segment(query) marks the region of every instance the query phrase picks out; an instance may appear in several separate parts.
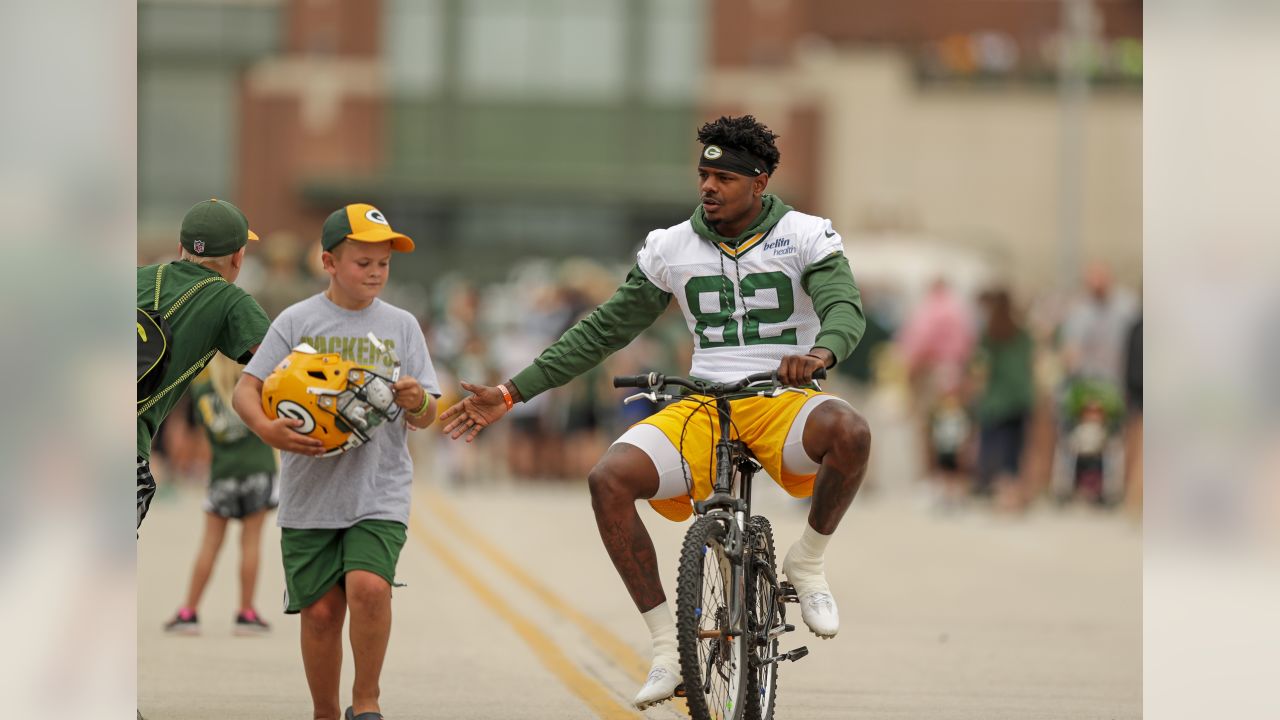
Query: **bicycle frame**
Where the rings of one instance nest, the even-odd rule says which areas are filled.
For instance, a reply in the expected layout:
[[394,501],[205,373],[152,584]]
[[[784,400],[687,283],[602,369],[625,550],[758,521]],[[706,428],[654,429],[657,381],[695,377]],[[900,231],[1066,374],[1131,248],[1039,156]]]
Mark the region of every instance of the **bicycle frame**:
[[[614,387],[648,388],[648,392],[629,398],[647,397],[652,401],[659,400],[658,391],[670,384],[686,388],[695,394],[714,397],[720,426],[720,438],[715,447],[715,478],[711,494],[706,499],[692,502],[696,515],[720,519],[726,526],[724,547],[732,567],[732,583],[728,599],[733,610],[727,633],[731,635],[745,635],[745,604],[743,596],[747,579],[744,540],[748,523],[751,517],[751,482],[760,465],[752,457],[745,444],[738,440],[731,440],[731,396],[750,389],[754,383],[770,381],[777,385],[777,373],[756,373],[733,383],[711,383],[676,377],[669,378],[657,373],[649,374],[614,378]],[[825,370],[819,370],[812,375],[815,380],[826,378]],[[771,586],[777,588],[777,577],[770,573]],[[734,481],[735,473],[739,480],[735,494]],[[673,399],[668,393],[661,399]]]
[[[720,427],[720,438],[715,447],[716,475],[711,495],[706,500],[693,502],[695,513],[702,516],[721,517],[726,526],[725,547],[732,569],[732,582],[728,592],[729,607],[733,608],[728,631],[730,635],[746,635],[745,619],[746,607],[742,597],[748,580],[744,558],[745,544],[745,532],[750,516],[752,479],[760,466],[751,456],[745,444],[738,440],[729,440],[732,424],[729,398],[718,397],[716,401]],[[734,485],[735,473],[739,481],[736,495]]]

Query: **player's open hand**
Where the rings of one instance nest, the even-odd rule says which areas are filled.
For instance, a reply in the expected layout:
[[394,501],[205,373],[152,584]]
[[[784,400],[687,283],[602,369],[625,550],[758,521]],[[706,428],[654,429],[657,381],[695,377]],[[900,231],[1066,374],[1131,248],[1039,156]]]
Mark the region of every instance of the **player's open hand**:
[[472,394],[445,410],[440,416],[440,421],[444,423],[443,432],[455,440],[465,435],[468,443],[472,442],[482,429],[499,420],[508,410],[502,392],[496,387],[474,385],[461,381],[461,386]]

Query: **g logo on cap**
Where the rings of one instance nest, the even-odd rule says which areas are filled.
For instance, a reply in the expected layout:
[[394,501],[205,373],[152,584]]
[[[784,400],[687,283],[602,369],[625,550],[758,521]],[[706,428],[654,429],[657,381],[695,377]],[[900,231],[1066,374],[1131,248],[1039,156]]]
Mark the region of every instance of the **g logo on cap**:
[[365,216],[369,221],[380,224],[389,226],[389,223],[379,209],[374,208],[366,211]]
[[709,160],[715,160],[719,158],[723,155],[723,150],[719,147],[715,145],[708,145],[704,150],[703,157]]

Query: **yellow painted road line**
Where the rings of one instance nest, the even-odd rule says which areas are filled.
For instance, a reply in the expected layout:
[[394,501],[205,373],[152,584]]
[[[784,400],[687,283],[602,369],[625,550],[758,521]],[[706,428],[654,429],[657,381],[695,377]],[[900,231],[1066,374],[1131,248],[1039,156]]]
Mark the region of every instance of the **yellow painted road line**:
[[410,530],[422,542],[492,610],[513,628],[531,649],[542,664],[601,718],[606,720],[621,719],[634,720],[639,714],[619,704],[607,688],[578,669],[549,636],[528,619],[517,612],[467,567],[465,563],[419,522],[411,517]]
[[574,623],[603,651],[633,679],[641,682],[646,678],[649,667],[648,662],[627,644],[598,622],[590,618],[553,592],[466,523],[456,509],[439,493],[429,489],[427,507],[438,517],[458,536],[509,575],[520,585],[544,602],[549,607]]
[[[509,557],[463,520],[462,516],[442,494],[432,488],[426,488],[426,504],[430,511],[461,539],[488,559],[529,592],[537,597],[550,608],[573,623],[615,664],[635,682],[644,683],[649,669],[649,662],[610,630],[580,611],[526,571],[523,567]],[[679,712],[688,714],[684,698],[674,698],[673,702]]]

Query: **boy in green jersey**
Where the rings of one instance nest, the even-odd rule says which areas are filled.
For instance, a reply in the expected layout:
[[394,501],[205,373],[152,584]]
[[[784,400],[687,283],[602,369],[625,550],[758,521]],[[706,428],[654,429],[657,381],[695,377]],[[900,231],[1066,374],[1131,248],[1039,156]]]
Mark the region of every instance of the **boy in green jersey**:
[[[243,264],[247,240],[257,240],[242,212],[230,202],[213,199],[197,203],[184,217],[180,231],[181,259],[163,264],[145,266],[137,268],[137,307],[165,310],[172,337],[168,345],[169,361],[157,390],[137,406],[137,525],[139,529],[156,489],[149,462],[152,440],[160,425],[197,374],[218,352],[241,363],[247,362],[263,339],[270,322],[259,304],[235,283]],[[297,421],[281,420],[292,427]]]

